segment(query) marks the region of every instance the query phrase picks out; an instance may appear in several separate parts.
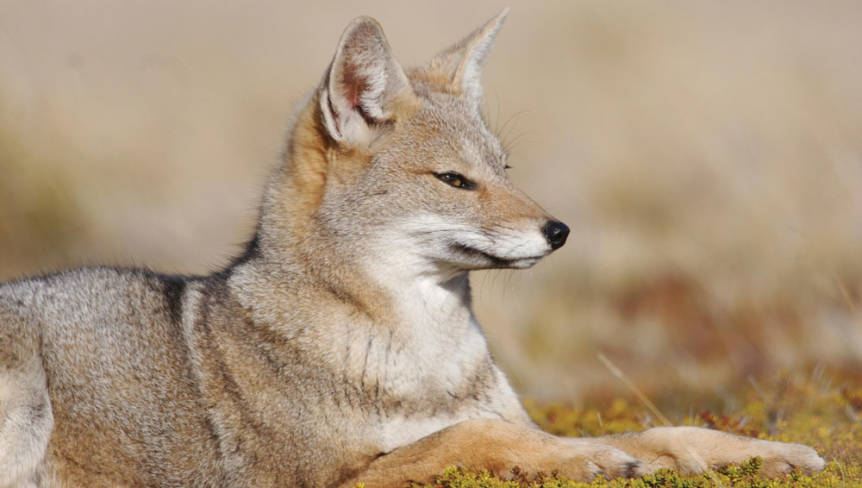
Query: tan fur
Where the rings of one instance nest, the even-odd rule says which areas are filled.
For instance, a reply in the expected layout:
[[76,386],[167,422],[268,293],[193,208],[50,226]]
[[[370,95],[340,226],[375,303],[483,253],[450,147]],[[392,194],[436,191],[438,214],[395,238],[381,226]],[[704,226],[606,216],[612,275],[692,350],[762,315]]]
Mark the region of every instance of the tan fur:
[[512,467],[517,467],[527,473],[556,472],[563,476],[578,480],[589,480],[601,472],[613,477],[639,474],[637,461],[620,451],[600,444],[556,437],[538,430],[496,420],[474,420],[461,423],[438,432],[373,461],[365,472],[360,473],[356,478],[342,484],[345,488],[354,486],[358,481],[374,487],[404,487],[406,480],[427,480],[440,473],[456,459],[458,465],[485,469],[499,476],[505,477],[512,474]]
[[529,267],[564,243],[568,230],[512,185],[505,172],[506,154],[482,118],[479,71],[506,12],[436,57],[428,66],[405,72],[396,61],[377,21],[360,17],[347,27],[323,80],[296,117],[282,163],[274,171],[264,191],[257,231],[245,253],[224,269],[207,276],[167,276],[136,269],[86,268],[0,285],[0,486],[297,486],[304,487],[349,486],[360,480],[371,486],[402,486],[409,480],[426,481],[450,464],[487,469],[505,475],[515,465],[530,471],[553,471],[583,481],[596,475],[631,476],[671,465],[689,473],[758,455],[764,457],[769,475],[794,467],[821,469],[823,462],[810,447],[743,438],[689,427],[594,439],[565,439],[536,430],[493,358],[471,308],[469,270]]

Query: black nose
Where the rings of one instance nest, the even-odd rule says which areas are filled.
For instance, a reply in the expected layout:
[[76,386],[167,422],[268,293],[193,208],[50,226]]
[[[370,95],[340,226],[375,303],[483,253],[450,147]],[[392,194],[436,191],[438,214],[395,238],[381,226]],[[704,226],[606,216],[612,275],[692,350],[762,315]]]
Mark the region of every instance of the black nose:
[[563,223],[558,221],[548,221],[542,230],[551,247],[555,250],[561,247],[565,244],[570,229]]

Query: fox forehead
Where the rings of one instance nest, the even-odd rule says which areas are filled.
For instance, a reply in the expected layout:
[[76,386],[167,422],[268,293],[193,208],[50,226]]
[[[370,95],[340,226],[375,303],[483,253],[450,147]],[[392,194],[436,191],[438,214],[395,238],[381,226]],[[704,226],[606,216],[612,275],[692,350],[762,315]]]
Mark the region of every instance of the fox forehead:
[[412,163],[424,165],[446,164],[455,165],[452,169],[466,167],[476,171],[489,171],[494,174],[503,174],[507,156],[498,138],[489,128],[479,109],[475,105],[465,102],[462,98],[448,93],[416,90],[422,102],[420,108],[400,124],[391,141],[392,148],[403,156],[418,158]]

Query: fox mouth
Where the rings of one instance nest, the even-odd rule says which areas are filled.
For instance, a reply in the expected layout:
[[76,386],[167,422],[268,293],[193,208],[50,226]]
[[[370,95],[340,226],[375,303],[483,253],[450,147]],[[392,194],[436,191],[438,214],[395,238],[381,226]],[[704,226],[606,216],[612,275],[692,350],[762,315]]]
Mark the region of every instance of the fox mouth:
[[453,250],[460,254],[472,257],[478,257],[483,259],[490,264],[484,267],[490,268],[524,268],[532,266],[545,255],[532,256],[513,258],[506,258],[494,255],[476,248],[463,244],[457,243],[449,245]]

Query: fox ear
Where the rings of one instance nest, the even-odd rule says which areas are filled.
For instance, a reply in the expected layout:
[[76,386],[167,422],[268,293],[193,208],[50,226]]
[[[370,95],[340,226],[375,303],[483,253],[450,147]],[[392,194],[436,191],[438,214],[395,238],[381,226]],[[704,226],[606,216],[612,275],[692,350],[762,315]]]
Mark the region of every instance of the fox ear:
[[367,145],[373,139],[374,125],[391,119],[393,101],[402,91],[409,88],[408,80],[402,68],[392,55],[390,47],[379,23],[370,17],[361,17],[352,21],[342,35],[333,60],[327,72],[319,96],[324,126],[333,140],[350,145]]
[[470,100],[478,104],[482,97],[482,89],[480,79],[481,69],[496,36],[507,16],[509,11],[508,7],[462,40],[435,56],[428,67],[432,72],[441,73],[447,78],[450,90],[466,95]]

